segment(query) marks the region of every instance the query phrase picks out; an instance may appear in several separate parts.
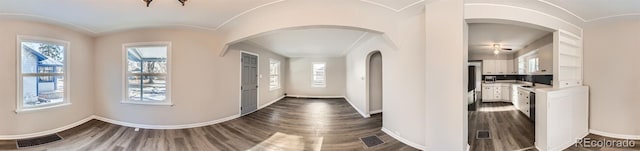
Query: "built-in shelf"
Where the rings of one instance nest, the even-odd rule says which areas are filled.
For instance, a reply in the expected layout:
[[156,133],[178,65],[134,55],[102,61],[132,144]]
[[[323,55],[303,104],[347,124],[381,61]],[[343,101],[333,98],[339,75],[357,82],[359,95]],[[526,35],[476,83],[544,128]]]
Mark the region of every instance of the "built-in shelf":
[[565,31],[561,30],[554,33],[554,41],[558,41],[554,44],[555,46],[554,54],[558,57],[554,57],[555,65],[558,71],[554,71],[557,81],[554,81],[554,86],[557,86],[559,88],[578,86],[582,85],[582,69],[583,71],[582,62],[582,38]]
[[560,52],[560,56],[561,55],[569,57],[574,57],[579,58],[580,56],[574,53],[562,52]]

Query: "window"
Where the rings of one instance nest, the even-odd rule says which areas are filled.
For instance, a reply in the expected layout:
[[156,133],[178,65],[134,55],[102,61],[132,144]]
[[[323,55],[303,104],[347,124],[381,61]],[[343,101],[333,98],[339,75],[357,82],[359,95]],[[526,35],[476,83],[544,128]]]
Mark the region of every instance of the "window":
[[518,61],[518,73],[524,74],[525,72],[526,74],[526,63],[524,59],[525,58],[519,58],[517,59]]
[[529,58],[528,59],[528,67],[529,73],[537,72],[539,69],[539,60],[537,56],[533,56]]
[[326,64],[324,63],[313,63],[312,69],[313,71],[312,77],[313,75],[312,87],[326,87]]
[[272,59],[270,59],[270,90],[273,90],[278,89],[281,87],[280,84],[280,61]]
[[160,105],[172,105],[170,99],[170,52],[171,44],[168,42],[153,42],[149,43],[145,43],[125,44],[124,47],[124,74],[124,87],[125,94],[124,103],[126,103]]
[[67,65],[69,42],[44,38],[24,36],[18,36],[19,43],[18,56],[19,61],[17,66],[18,70],[18,96],[20,96],[18,100],[16,112],[34,110],[53,107],[70,104],[68,88],[68,67]]
[[518,57],[518,69],[520,73],[529,73],[527,74],[538,72],[539,70],[539,58],[537,52],[537,50],[535,50],[531,52],[522,56]]

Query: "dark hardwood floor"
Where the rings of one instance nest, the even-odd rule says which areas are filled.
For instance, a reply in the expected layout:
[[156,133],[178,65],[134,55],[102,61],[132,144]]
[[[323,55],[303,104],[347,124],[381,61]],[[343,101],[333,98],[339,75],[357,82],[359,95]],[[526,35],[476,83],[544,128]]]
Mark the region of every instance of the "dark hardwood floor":
[[[525,115],[520,113],[511,103],[497,102],[490,103],[477,103],[477,111],[469,111],[469,136],[468,141],[470,145],[470,150],[477,151],[510,151],[526,149],[534,146],[534,123],[530,121]],[[491,137],[490,139],[476,139],[477,130],[489,130]]]
[[[154,130],[142,129],[136,133],[133,128],[116,125],[96,120],[92,120],[77,127],[59,133],[65,140],[19,150],[59,150],[63,151],[76,150],[90,151],[99,150],[115,151],[130,150],[155,151],[171,150],[176,151],[193,151],[200,150],[204,151],[225,150],[417,150],[398,141],[381,131],[382,121],[382,115],[378,114],[366,119],[361,117],[344,99],[304,99],[286,98],[269,106],[248,115],[230,121],[208,126],[188,129],[172,130]],[[358,138],[375,135],[386,142],[368,149]],[[0,150],[16,150],[15,141],[0,141]]]
[[[477,111],[469,111],[469,136],[468,141],[471,147],[470,150],[475,151],[537,151],[534,146],[535,135],[534,123],[528,120],[526,115],[522,114],[510,103],[476,103]],[[636,140],[636,146],[632,148],[591,147],[578,146],[574,145],[564,150],[565,151],[636,151],[640,150],[640,140]],[[476,139],[476,130],[490,130],[492,139]],[[584,138],[589,138],[592,140],[621,140],[592,134],[590,134]]]

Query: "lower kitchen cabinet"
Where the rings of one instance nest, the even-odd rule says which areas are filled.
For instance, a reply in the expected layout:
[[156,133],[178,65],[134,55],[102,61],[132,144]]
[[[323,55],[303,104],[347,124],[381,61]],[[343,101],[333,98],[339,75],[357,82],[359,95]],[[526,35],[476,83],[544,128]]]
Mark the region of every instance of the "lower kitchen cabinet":
[[511,99],[511,92],[510,85],[512,84],[504,83],[495,83],[491,84],[483,84],[482,89],[482,98],[483,102],[499,102],[497,101],[504,102],[512,102]]

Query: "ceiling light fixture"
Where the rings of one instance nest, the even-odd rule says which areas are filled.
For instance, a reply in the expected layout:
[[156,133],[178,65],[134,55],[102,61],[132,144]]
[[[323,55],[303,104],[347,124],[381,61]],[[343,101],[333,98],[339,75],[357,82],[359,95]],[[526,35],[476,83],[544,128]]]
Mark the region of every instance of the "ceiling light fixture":
[[497,55],[501,52],[499,51],[501,48],[500,44],[495,44],[493,45],[494,49],[493,53],[496,55]]
[[[147,7],[149,7],[151,2],[154,0],[143,0],[141,1],[145,2]],[[187,0],[178,0],[181,4],[183,7],[185,4],[185,2],[189,1]]]

